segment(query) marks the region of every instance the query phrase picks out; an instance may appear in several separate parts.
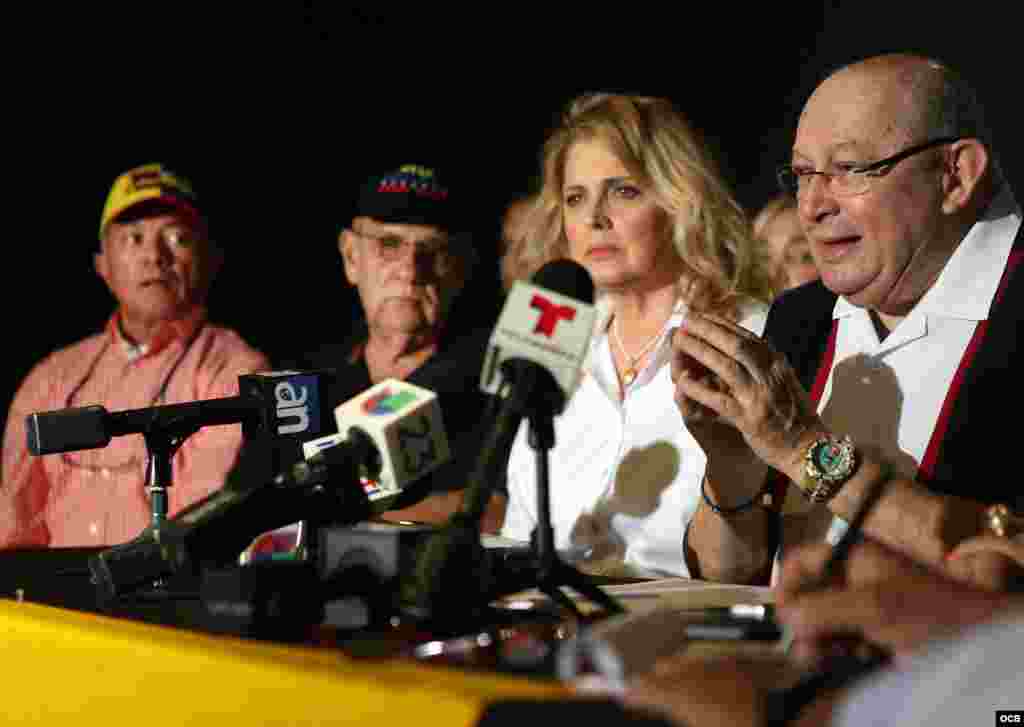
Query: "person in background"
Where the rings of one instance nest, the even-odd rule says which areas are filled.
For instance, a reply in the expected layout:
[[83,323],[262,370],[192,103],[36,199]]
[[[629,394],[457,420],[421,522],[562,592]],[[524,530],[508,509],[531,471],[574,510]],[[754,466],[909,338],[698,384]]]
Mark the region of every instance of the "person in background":
[[[111,411],[238,395],[238,376],[268,368],[268,360],[233,331],[209,321],[204,301],[223,260],[223,251],[209,236],[207,219],[189,182],[160,164],[148,164],[129,170],[115,179],[103,208],[99,228],[99,247],[94,256],[95,271],[114,297],[117,308],[102,331],[47,356],[30,371],[12,401],[4,433],[0,490],[0,547],[99,546],[128,542],[151,523],[151,506],[144,486],[147,455],[142,435],[116,436],[106,448],[35,457],[26,450],[26,418],[30,413],[99,404]],[[206,427],[188,438],[173,457],[173,486],[169,487],[169,515],[221,488],[241,445],[241,426]]]
[[817,279],[818,274],[808,241],[799,223],[795,198],[788,194],[779,194],[765,205],[753,219],[753,232],[756,239],[764,244],[771,277],[777,293],[800,286]]
[[[333,408],[386,378],[401,379],[437,392],[453,456],[451,462],[432,474],[409,499],[431,492],[422,500],[385,514],[384,519],[442,524],[459,507],[487,426],[481,423],[490,398],[480,390],[479,378],[495,318],[481,325],[479,312],[485,303],[465,298],[462,294],[477,265],[478,254],[467,228],[465,200],[449,187],[438,169],[420,164],[406,164],[368,178],[359,191],[355,218],[339,234],[338,245],[347,281],[357,289],[363,315],[344,342],[323,344],[306,352],[297,360],[298,368],[335,370],[338,386],[330,395]],[[496,532],[504,515],[505,496],[500,482],[482,525],[484,532]]]
[[501,259],[501,273],[503,288],[507,292],[517,280],[528,281],[538,266],[525,257],[527,246],[526,236],[529,232],[529,217],[535,205],[535,196],[519,197],[507,206],[503,217]]

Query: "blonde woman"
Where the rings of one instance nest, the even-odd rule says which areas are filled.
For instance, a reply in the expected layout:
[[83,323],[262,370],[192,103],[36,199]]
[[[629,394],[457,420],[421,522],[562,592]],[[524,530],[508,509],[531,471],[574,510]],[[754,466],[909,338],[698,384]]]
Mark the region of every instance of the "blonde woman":
[[[723,316],[760,335],[770,289],[757,270],[749,224],[707,152],[683,116],[665,99],[595,94],[575,99],[543,149],[543,184],[530,215],[521,254],[530,270],[555,258],[570,257],[588,269],[597,290],[598,322],[579,387],[556,422],[556,444],[550,455],[551,512],[557,547],[587,554],[581,569],[611,574],[690,575],[683,554],[683,533],[700,500],[706,457],[688,430],[673,400],[673,386],[669,376],[670,332],[684,322],[689,308]],[[534,454],[521,430],[511,453],[508,471],[509,504],[502,535],[527,541],[537,520]]]

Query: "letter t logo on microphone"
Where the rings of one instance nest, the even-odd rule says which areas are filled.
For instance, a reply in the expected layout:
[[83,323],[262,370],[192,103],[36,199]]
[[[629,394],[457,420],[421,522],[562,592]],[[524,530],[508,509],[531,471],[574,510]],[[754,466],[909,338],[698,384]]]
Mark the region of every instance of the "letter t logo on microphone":
[[553,334],[558,321],[564,319],[570,321],[574,320],[577,311],[572,307],[558,305],[536,293],[531,299],[530,307],[542,311],[533,332],[542,334],[550,338]]

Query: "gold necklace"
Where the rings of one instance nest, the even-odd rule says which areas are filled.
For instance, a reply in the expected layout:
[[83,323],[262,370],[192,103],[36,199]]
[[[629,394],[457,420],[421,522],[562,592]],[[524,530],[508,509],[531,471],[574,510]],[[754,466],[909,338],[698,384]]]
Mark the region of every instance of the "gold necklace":
[[622,374],[623,383],[627,387],[631,385],[636,378],[638,373],[637,366],[647,352],[651,347],[661,336],[662,332],[660,331],[644,345],[640,352],[634,357],[626,350],[621,340],[617,331],[617,318],[612,321],[612,335],[621,352],[625,355],[629,362]]

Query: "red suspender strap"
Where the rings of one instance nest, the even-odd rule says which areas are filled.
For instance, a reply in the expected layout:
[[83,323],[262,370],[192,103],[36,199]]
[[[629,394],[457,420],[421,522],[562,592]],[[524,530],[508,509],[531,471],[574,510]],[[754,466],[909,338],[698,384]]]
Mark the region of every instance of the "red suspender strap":
[[[838,319],[834,319],[830,334],[810,394],[812,406],[816,409],[823,393],[834,360],[838,326]],[[773,498],[773,502],[780,512],[785,498],[789,480],[784,474],[778,473],[770,489]]]
[[811,403],[816,410],[819,403],[831,370],[834,359],[839,319],[835,319],[833,324],[823,357],[819,365],[819,368],[810,395]]
[[[985,319],[979,322],[971,339],[968,344],[948,390],[923,458],[919,466],[917,478],[920,482],[927,482],[931,479],[948,426],[953,408],[967,372],[988,330],[989,320]],[[993,310],[1001,301],[1011,274],[1024,256],[1024,251],[1012,251],[1001,279],[992,307]]]

